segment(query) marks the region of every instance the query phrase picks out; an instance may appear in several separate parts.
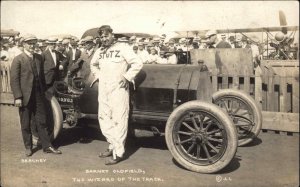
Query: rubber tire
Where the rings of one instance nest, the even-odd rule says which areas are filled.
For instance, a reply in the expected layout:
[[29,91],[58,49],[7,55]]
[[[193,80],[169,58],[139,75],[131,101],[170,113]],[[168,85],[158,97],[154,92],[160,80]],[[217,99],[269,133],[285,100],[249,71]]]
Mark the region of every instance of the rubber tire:
[[57,100],[54,96],[46,96],[46,99],[50,102],[52,115],[53,121],[53,131],[51,135],[51,139],[52,141],[56,139],[60,132],[62,128],[63,124],[63,116],[61,108]]
[[[228,165],[231,161],[235,155],[237,150],[237,134],[236,129],[230,117],[225,112],[215,105],[210,103],[199,101],[190,101],[181,105],[174,110],[168,118],[165,131],[165,135],[167,146],[175,160],[181,165],[185,168],[192,171],[202,173],[214,173],[219,171]],[[192,109],[202,110],[207,112],[214,116],[219,122],[223,124],[227,134],[227,138],[228,142],[226,150],[222,158],[218,161],[210,165],[202,166],[196,165],[185,159],[181,157],[181,156],[177,151],[175,147],[175,143],[173,141],[173,128],[176,121],[180,119],[182,115],[183,115],[189,110],[194,110]]]
[[242,100],[246,103],[252,108],[254,115],[254,119],[255,125],[252,130],[253,134],[251,137],[244,139],[238,140],[238,145],[241,146],[248,144],[254,140],[259,134],[261,130],[262,126],[262,113],[256,101],[249,95],[245,92],[240,90],[228,89],[224,89],[222,90],[218,90],[220,91],[214,93],[212,97],[213,101],[214,104],[215,102],[215,101],[223,97],[234,97],[238,98]]

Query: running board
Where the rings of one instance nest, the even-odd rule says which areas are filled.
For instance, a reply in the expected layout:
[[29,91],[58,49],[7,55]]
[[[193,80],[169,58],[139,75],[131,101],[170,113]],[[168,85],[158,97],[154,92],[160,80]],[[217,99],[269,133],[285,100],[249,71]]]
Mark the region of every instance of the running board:
[[[171,113],[163,112],[158,112],[144,111],[140,111],[134,110],[131,115],[132,115],[132,118],[135,122],[135,120],[139,121],[140,120],[144,120],[161,121],[167,121]],[[98,115],[96,114],[91,114],[79,113],[79,118],[96,119],[98,119]]]

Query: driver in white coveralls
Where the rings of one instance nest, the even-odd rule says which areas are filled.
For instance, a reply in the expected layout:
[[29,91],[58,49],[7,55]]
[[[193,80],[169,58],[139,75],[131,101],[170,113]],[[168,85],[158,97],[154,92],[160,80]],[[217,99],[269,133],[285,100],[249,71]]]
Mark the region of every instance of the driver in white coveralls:
[[102,158],[109,157],[104,164],[108,165],[116,164],[122,160],[125,150],[124,146],[128,128],[129,104],[129,82],[134,83],[134,78],[142,68],[143,64],[139,57],[133,52],[132,47],[120,42],[115,42],[111,27],[107,25],[103,25],[98,30],[102,44],[100,48],[96,50],[91,62],[91,71],[95,77],[95,78],[99,80],[98,99],[99,106],[98,111],[98,119],[102,133],[106,138],[109,144],[109,148],[98,156]]

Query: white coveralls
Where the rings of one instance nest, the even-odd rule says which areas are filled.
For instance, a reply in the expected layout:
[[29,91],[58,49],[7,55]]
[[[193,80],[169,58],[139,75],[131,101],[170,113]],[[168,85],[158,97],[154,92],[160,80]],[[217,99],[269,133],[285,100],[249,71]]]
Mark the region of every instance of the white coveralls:
[[140,58],[134,53],[131,47],[122,43],[116,43],[107,49],[97,49],[91,61],[91,71],[95,77],[99,79],[98,98],[98,118],[101,131],[106,138],[109,144],[109,149],[113,151],[114,158],[118,157],[122,157],[125,151],[124,145],[127,134],[128,126],[129,104],[129,89],[121,88],[120,82],[124,76],[128,81],[132,82],[135,77],[141,69],[143,65]]

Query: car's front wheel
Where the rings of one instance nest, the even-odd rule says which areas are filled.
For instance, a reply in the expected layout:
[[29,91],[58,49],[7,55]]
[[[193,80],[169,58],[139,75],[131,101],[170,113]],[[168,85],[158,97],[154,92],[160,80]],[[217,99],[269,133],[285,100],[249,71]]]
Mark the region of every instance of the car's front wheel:
[[47,107],[47,118],[49,130],[49,133],[51,137],[51,141],[52,140],[56,139],[60,132],[62,128],[63,121],[63,117],[61,108],[57,100],[54,96],[46,96],[47,102],[48,100]]
[[216,106],[209,103],[198,101],[191,101],[181,105],[174,110],[170,116],[167,122],[165,133],[167,145],[172,155],[177,162],[187,169],[197,172],[204,173],[213,173],[222,169],[228,165],[235,155],[237,148],[237,133],[232,121],[226,113]]

